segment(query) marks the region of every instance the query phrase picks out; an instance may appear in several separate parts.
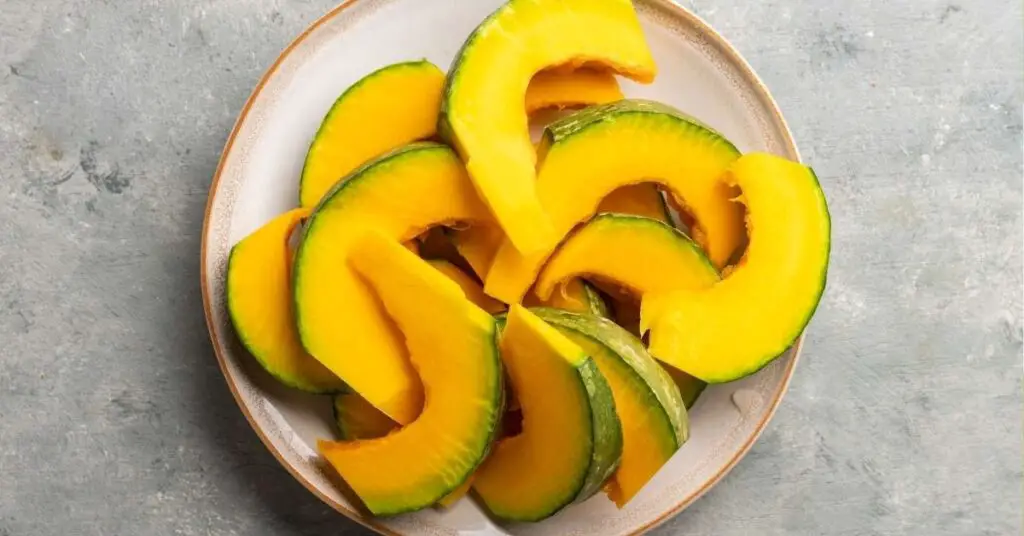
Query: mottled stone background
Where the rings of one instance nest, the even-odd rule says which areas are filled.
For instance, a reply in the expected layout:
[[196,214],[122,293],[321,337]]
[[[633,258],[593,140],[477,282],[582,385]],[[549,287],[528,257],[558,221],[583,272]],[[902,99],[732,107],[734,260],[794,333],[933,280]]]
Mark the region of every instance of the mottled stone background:
[[[258,77],[293,36],[334,3],[328,0],[0,0],[0,536],[74,535],[333,535],[365,532],[319,503],[280,468],[249,429],[220,377],[203,324],[198,278],[200,227],[210,177],[235,117]],[[774,91],[807,158],[821,176],[834,216],[834,249],[828,292],[814,322],[792,388],[768,430],[747,458],[712,492],[656,533],[734,535],[1008,535],[1021,533],[1022,203],[1022,3],[1008,0],[694,0],[686,3],[733,41]]]

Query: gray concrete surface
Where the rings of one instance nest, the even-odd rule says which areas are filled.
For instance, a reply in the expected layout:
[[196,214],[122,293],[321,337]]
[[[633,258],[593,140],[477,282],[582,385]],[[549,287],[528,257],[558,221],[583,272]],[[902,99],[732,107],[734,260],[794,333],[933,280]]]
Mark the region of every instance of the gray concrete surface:
[[[199,235],[206,193],[221,148],[236,115],[257,78],[290,39],[333,3],[329,0],[0,0],[0,535],[327,535],[365,532],[319,503],[277,466],[241,417],[217,369],[203,323],[198,278]],[[814,322],[792,389],[767,432],[746,459],[713,491],[657,534],[774,535],[1008,535],[1021,533],[1022,203],[1022,3],[1005,0],[766,0],[693,0],[687,3],[734,42],[774,90],[805,153],[825,185],[834,217],[834,254],[827,296]]]

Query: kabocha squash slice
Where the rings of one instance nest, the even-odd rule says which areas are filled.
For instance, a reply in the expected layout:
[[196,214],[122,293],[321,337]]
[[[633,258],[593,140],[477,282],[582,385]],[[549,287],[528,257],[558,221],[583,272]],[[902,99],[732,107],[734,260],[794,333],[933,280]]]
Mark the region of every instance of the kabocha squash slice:
[[520,403],[522,414],[522,431],[517,435],[500,441],[475,475],[474,489],[488,510],[501,520],[534,521],[546,518],[575,501],[582,501],[597,491],[617,467],[622,450],[622,435],[611,390],[594,361],[579,346],[521,306],[512,304],[501,338],[502,359]]
[[367,75],[348,88],[336,101],[325,117],[309,148],[300,180],[300,204],[304,207],[314,207],[336,182],[367,161],[411,142],[430,138],[436,134],[437,118],[445,75],[438,67],[424,60],[389,65]]
[[[625,100],[582,110],[553,123],[546,129],[539,152],[541,156],[536,191],[556,233],[562,236],[595,213],[602,199],[617,188],[634,183],[656,182],[683,204],[696,220],[692,234],[716,266],[724,264],[744,238],[742,207],[733,201],[736,191],[719,179],[740,154],[730,142],[717,133],[678,111],[658,103],[638,100]],[[488,294],[506,302],[517,301],[527,290],[553,248],[525,255],[519,252],[511,241],[505,240],[488,272],[484,287]]]
[[523,107],[529,82],[537,72],[549,67],[594,64],[641,82],[652,82],[656,68],[631,0],[511,0],[483,21],[469,37],[457,55],[446,79],[438,132],[458,149],[480,194],[488,205],[503,231],[517,248],[528,253],[552,248],[561,237],[551,227],[535,190],[535,152],[529,136],[527,118]]
[[416,420],[382,438],[347,442],[319,441],[319,450],[374,515],[390,515],[417,510],[434,504],[463,485],[487,454],[499,426],[503,404],[502,367],[497,346],[496,319],[468,301],[458,286],[388,237],[371,233],[353,247],[349,262],[377,293],[405,338],[411,359],[426,388],[423,410]]
[[672,219],[666,201],[655,185],[646,183],[639,183],[621,187],[613,191],[600,202],[597,212],[601,212],[628,214],[643,216],[672,224]]
[[615,76],[611,72],[591,69],[576,69],[554,68],[539,72],[530,80],[525,99],[525,109],[528,116],[542,110],[574,108],[617,101],[624,98]]
[[[678,289],[699,290],[709,288],[720,280],[718,273],[698,246],[681,232],[665,222],[639,216],[606,213],[595,216],[568,238],[550,258],[538,278],[534,291],[542,298],[558,294],[559,285],[584,277],[592,279],[618,297],[616,317],[624,326],[639,334],[639,308],[633,302],[651,293],[663,293]],[[689,409],[703,389],[705,383],[678,370],[669,370]]]
[[468,299],[483,310],[491,314],[495,314],[503,312],[508,309],[506,305],[484,294],[481,284],[466,274],[452,263],[448,261],[440,259],[432,259],[427,261],[433,267],[457,284],[463,291]]
[[412,422],[423,404],[421,385],[409,362],[401,337],[372,292],[347,264],[350,248],[372,229],[398,242],[410,240],[432,226],[457,221],[484,221],[490,216],[476,195],[461,163],[450,148],[436,143],[418,143],[404,147],[370,162],[336,185],[323,199],[311,216],[297,251],[294,269],[295,314],[301,341],[307,351],[385,414],[400,423]]
[[639,340],[609,320],[591,315],[574,313],[553,309],[532,309],[537,316],[560,331],[592,357],[611,389],[615,402],[616,411],[622,426],[623,445],[620,465],[605,488],[609,498],[621,508],[639,491],[687,440],[689,434],[687,413],[679,393],[669,376],[647,352]]
[[292,256],[288,243],[293,231],[310,212],[306,209],[295,209],[277,217],[232,247],[228,262],[226,291],[228,312],[239,338],[244,346],[269,373],[284,384],[305,391],[316,393],[338,392],[346,387],[340,379],[306,352],[300,343],[294,322],[291,277]]
[[783,353],[801,333],[813,314],[824,290],[830,250],[830,220],[826,200],[812,169],[775,156],[753,152],[740,158],[725,176],[725,182],[742,190],[741,201],[746,205],[749,243],[741,261],[720,283],[703,290],[681,290],[645,296],[642,303],[641,329],[650,330],[650,351],[660,359],[709,383],[728,382],[754,373]]

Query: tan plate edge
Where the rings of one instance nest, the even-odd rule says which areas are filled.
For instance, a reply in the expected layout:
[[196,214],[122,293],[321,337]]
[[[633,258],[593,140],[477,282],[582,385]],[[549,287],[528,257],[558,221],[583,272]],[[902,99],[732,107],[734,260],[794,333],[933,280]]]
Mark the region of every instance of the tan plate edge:
[[[292,51],[318,28],[358,2],[358,0],[343,0],[340,4],[312,23],[284,49],[262,76],[242,108],[226,141],[210,187],[204,217],[201,245],[200,269],[204,314],[215,355],[230,392],[254,432],[277,460],[291,475],[316,497],[340,513],[363,526],[388,536],[403,536],[364,517],[320,492],[314,485],[297,472],[262,431],[244,403],[234,384],[230,381],[225,357],[221,351],[213,318],[212,299],[208,292],[207,247],[210,230],[210,218],[216,192],[225,166],[238,134],[252,106],[269,80]],[[701,18],[670,0],[647,0],[686,20],[709,38],[710,42],[729,58],[756,90],[757,95],[771,112],[777,128],[783,136],[788,156],[797,161],[802,161],[791,132],[776,102],[763,82],[729,42]],[[630,536],[640,535],[660,525],[686,508],[720,481],[746,455],[773,417],[792,378],[794,368],[801,355],[805,334],[801,334],[793,347],[793,354],[779,387],[770,402],[767,413],[746,442],[721,470],[705,482],[701,488],[679,502],[656,519],[632,532]]]

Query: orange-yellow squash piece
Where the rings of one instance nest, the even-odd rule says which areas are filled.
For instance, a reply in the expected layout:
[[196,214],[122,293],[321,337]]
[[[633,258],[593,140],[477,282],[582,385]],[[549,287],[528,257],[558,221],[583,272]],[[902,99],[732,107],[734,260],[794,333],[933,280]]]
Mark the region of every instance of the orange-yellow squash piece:
[[302,343],[308,352],[374,405],[399,423],[409,423],[416,417],[423,402],[420,382],[409,361],[400,335],[369,288],[347,265],[350,248],[370,231],[380,232],[398,242],[412,239],[430,227],[454,221],[482,221],[489,217],[455,153],[448,147],[433,143],[417,143],[392,152],[362,167],[328,193],[310,218],[296,255],[294,283],[297,322]]
[[[736,191],[720,179],[728,167],[740,156],[736,148],[722,136],[680,112],[658,103],[636,100],[625,100],[614,103],[590,107],[555,122],[546,129],[539,153],[541,157],[536,191],[557,235],[562,236],[595,213],[602,199],[621,186],[643,182],[656,182],[681,201],[695,217],[694,237],[717,267],[724,264],[744,238],[742,208],[733,201]],[[510,240],[505,240],[489,270],[484,286],[488,294],[506,302],[515,302],[527,291],[553,247],[523,255]]]
[[501,440],[476,474],[474,488],[488,510],[501,520],[534,521],[547,518],[571,503],[587,499],[600,488],[618,465],[622,449],[622,432],[611,391],[593,359],[564,335],[521,306],[513,303],[501,339],[501,356],[520,403],[522,414],[522,431],[518,435]]
[[426,395],[422,412],[414,421],[382,438],[343,442],[319,441],[319,450],[371,512],[377,515],[392,515],[421,509],[433,505],[463,485],[484,459],[498,430],[503,407],[502,367],[496,342],[497,328],[495,319],[469,301],[458,286],[386,235],[369,234],[351,249],[350,263],[375,291],[405,338],[411,360],[425,387]]
[[305,352],[300,343],[294,322],[290,278],[291,257],[288,242],[293,230],[309,214],[307,209],[294,209],[275,218],[234,246],[229,257],[227,273],[227,302],[229,314],[241,342],[265,369],[284,384],[306,391],[317,393],[335,392],[344,388],[344,382]]
[[720,283],[702,290],[678,290],[645,296],[642,303],[641,329],[650,329],[650,351],[660,359],[711,384],[732,381],[754,373],[783,353],[798,338],[813,314],[824,290],[830,250],[830,220],[826,200],[815,175],[810,168],[773,155],[753,153],[745,155],[734,164],[724,178],[726,184],[740,187],[742,202],[746,205],[749,243],[741,261]]
[[439,132],[459,150],[478,190],[508,238],[523,252],[550,251],[560,239],[548,220],[535,188],[536,155],[529,136],[527,117],[523,107],[530,80],[541,70],[557,66],[573,67],[591,63],[642,82],[652,82],[656,68],[631,0],[511,0],[483,21],[469,37],[456,57],[446,79]]
[[309,148],[300,180],[300,204],[305,207],[314,207],[332,186],[365,162],[413,141],[428,139],[436,133],[437,118],[445,75],[439,68],[429,62],[423,60],[389,65],[367,75],[348,88],[336,101],[325,117]]

